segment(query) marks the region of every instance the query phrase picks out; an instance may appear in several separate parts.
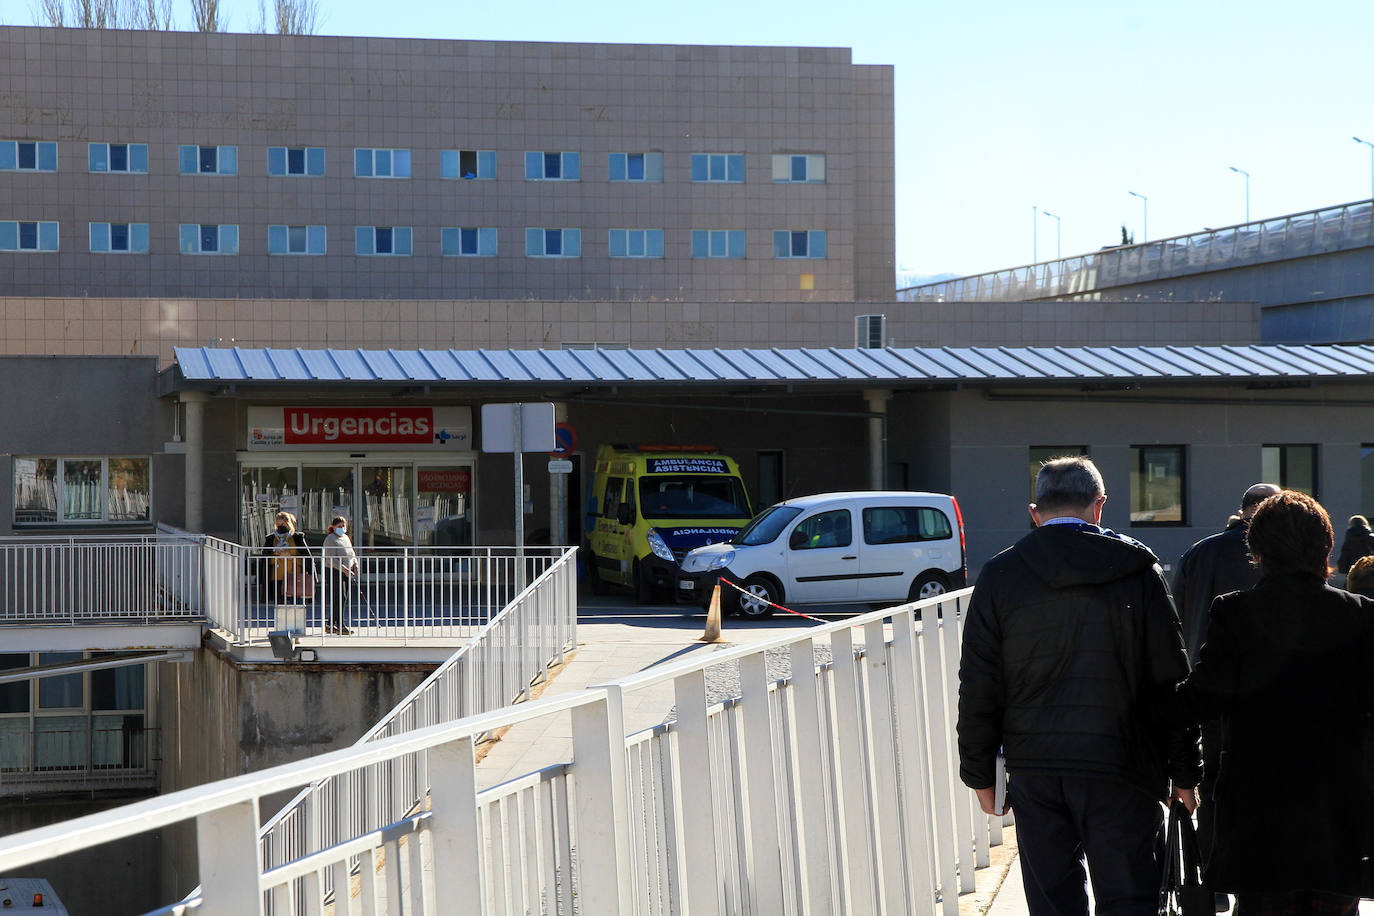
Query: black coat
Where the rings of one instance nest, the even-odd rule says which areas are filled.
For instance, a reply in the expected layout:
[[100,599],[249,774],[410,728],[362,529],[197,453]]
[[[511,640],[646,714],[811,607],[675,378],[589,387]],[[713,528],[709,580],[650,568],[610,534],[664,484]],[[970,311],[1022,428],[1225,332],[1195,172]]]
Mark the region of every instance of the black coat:
[[1338,571],[1343,574],[1349,572],[1351,566],[1362,557],[1374,554],[1374,532],[1367,526],[1356,523],[1348,528],[1344,537],[1338,559]]
[[958,730],[961,780],[974,789],[993,785],[996,751],[1002,746],[1010,772],[1090,773],[1118,778],[1163,799],[1170,780],[1189,787],[1197,784],[1201,769],[1195,729],[1167,726],[1161,709],[1188,668],[1177,617],[1154,554],[1137,542],[1087,526],[1053,525],[1037,528],[985,565],[973,592],[965,624],[960,671]]
[[1220,717],[1222,730],[1221,766],[1215,791],[1214,840],[1207,874],[1214,890],[1235,893],[1317,889],[1356,896],[1370,893],[1360,860],[1368,846],[1369,814],[1365,749],[1371,698],[1371,635],[1374,631],[1374,602],[1325,585],[1318,576],[1283,575],[1264,578],[1254,589],[1218,597],[1211,610],[1208,631],[1195,670],[1177,690],[1178,709],[1189,722]]
[[1173,595],[1182,619],[1183,634],[1190,661],[1195,661],[1206,630],[1209,609],[1214,598],[1219,595],[1252,587],[1259,580],[1259,572],[1251,562],[1246,541],[1247,524],[1237,520],[1223,531],[1203,539],[1191,546],[1180,558],[1173,584]]

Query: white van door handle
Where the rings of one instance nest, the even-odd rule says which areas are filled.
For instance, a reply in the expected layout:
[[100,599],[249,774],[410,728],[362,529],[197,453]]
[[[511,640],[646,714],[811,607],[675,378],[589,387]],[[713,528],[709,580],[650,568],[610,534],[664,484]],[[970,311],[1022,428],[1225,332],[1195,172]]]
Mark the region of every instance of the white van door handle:
[[850,555],[848,556],[842,556],[841,559],[844,560],[853,560],[857,559],[857,555]]

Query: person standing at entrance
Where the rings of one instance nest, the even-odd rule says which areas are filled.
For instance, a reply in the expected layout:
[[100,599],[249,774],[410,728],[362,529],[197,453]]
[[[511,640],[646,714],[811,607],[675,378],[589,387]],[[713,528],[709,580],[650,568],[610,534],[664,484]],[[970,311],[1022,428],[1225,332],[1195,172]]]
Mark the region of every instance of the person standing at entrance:
[[995,815],[995,760],[1002,749],[1010,776],[1008,802],[1015,811],[1025,890],[1031,916],[1087,916],[1085,854],[1099,912],[1126,916],[1155,916],[1162,871],[1156,850],[1163,819],[1162,801],[1172,793],[1193,810],[1200,767],[1196,728],[1169,725],[1163,714],[1175,684],[1189,673],[1179,623],[1155,554],[1138,542],[1099,526],[1106,493],[1100,472],[1087,457],[1049,460],[1038,473],[1030,513],[1037,528],[984,565],[971,599],[963,639],[957,725],[961,781],[976,791],[982,811]]
[[259,579],[268,583],[269,597],[274,603],[280,604],[287,600],[304,598],[309,585],[308,572],[303,559],[308,556],[309,549],[302,533],[297,529],[294,515],[283,510],[275,517],[275,532],[268,535],[263,544],[263,553],[266,558],[266,574]]
[[323,564],[326,578],[324,594],[325,611],[328,615],[325,632],[348,636],[351,632],[345,624],[345,618],[351,616],[352,592],[359,570],[358,558],[348,534],[348,522],[345,517],[337,516],[332,519],[323,547]]
[[[1180,557],[1173,590],[1182,615],[1184,636],[1190,663],[1195,663],[1206,633],[1209,611],[1215,598],[1221,595],[1252,588],[1259,580],[1259,571],[1252,562],[1246,541],[1250,521],[1259,505],[1266,499],[1281,492],[1274,484],[1256,483],[1243,493],[1238,516],[1222,531],[1196,542]],[[1211,857],[1214,809],[1212,801],[1220,759],[1221,736],[1219,723],[1212,721],[1202,725],[1203,777],[1200,789],[1201,803],[1198,813],[1198,841],[1204,862]],[[1215,902],[1217,913],[1229,908],[1230,902],[1226,894],[1217,891]]]

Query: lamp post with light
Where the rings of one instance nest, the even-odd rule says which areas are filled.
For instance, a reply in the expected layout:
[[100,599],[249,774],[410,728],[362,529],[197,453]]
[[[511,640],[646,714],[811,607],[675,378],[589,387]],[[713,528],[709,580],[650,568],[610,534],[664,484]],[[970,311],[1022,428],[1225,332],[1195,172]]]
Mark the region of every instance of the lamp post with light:
[[1233,166],[1229,166],[1230,171],[1244,176],[1245,182],[1245,220],[1248,224],[1250,220],[1250,173]]
[[1371,198],[1374,199],[1374,142],[1364,140],[1356,136],[1351,138],[1358,143],[1370,147],[1371,153]]
[[1060,232],[1061,224],[1060,217],[1047,211],[1041,211],[1043,215],[1056,220],[1056,259],[1060,259],[1061,255],[1060,240],[1061,237]]
[[1128,195],[1141,199],[1143,207],[1142,243],[1148,241],[1148,197],[1133,191],[1128,191]]

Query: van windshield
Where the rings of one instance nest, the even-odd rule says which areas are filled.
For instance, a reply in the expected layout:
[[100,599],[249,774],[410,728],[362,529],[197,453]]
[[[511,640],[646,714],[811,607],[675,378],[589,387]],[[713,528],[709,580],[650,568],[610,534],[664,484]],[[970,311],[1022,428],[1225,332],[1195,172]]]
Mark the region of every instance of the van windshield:
[[750,509],[742,481],[737,477],[726,475],[647,475],[639,479],[640,514],[647,519],[746,519],[750,517]]
[[784,528],[801,513],[801,509],[796,507],[777,505],[766,510],[757,516],[729,542],[741,546],[752,546],[770,543],[775,540]]

